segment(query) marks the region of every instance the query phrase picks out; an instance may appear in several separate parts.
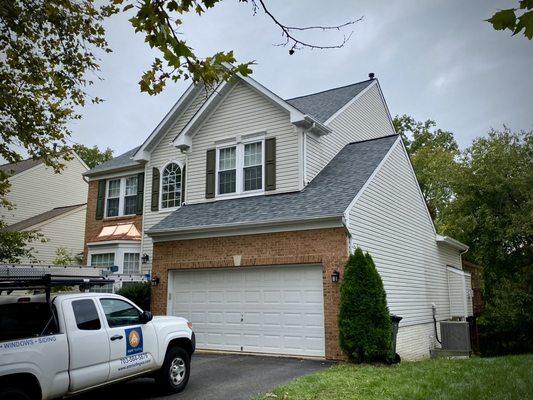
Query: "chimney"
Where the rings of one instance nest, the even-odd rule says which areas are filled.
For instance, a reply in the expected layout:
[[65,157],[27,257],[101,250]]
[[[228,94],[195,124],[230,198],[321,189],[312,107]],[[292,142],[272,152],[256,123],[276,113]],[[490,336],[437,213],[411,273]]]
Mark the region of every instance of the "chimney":
[[373,72],[370,72],[368,75],[368,76],[370,80],[374,79],[375,75]]

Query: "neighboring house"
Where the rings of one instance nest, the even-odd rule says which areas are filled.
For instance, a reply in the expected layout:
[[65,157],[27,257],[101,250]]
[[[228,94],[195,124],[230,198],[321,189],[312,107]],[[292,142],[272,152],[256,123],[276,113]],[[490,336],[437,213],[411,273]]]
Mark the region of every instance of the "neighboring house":
[[[372,254],[385,285],[390,311],[403,317],[399,332],[398,352],[406,359],[427,357],[435,342],[431,305],[436,304],[438,320],[468,316],[468,299],[464,284],[469,275],[461,272],[461,255],[468,247],[450,238],[437,235],[403,143],[395,131],[377,79],[373,79],[285,101],[249,77],[239,77],[221,84],[210,95],[195,85],[190,87],[142,145],[84,174],[90,178],[87,221],[87,262],[94,265],[112,259],[125,262],[124,255],[141,260],[135,272],[153,274],[152,308],[155,313],[185,316],[194,324],[199,348],[231,351],[313,356],[335,359],[343,358],[338,342],[339,281],[349,253],[357,245]],[[102,239],[104,229],[134,229],[141,237]],[[454,279],[457,271],[463,279]]]
[[[52,168],[46,166],[43,161],[30,159],[0,166],[1,170],[9,175],[10,190],[7,196],[8,201],[15,205],[12,210],[1,208],[2,217],[8,226],[7,230],[18,231],[37,231],[42,235],[40,239],[29,244],[33,251],[33,255],[39,263],[51,264],[56,256],[56,250],[60,247],[66,248],[74,256],[83,252],[86,206],[88,186],[82,175],[89,169],[85,163],[74,153],[72,159],[64,161],[65,166],[61,173],[55,173]],[[35,262],[26,259],[22,262]]]

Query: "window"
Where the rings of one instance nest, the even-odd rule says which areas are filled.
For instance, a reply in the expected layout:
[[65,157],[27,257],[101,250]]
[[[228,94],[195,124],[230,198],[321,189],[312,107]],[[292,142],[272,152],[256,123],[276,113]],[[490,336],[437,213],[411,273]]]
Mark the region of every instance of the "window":
[[97,293],[114,293],[114,286],[111,282],[107,284],[95,286],[91,286],[90,291],[90,292]]
[[140,314],[139,310],[123,300],[113,299],[100,299],[109,327],[116,327],[140,324]]
[[101,326],[97,310],[93,300],[87,299],[81,300],[76,300],[72,302],[72,306],[76,322],[78,329],[83,330],[99,330]]
[[263,145],[263,140],[258,142],[239,144],[229,147],[219,148],[217,154],[217,195],[233,194],[239,194],[243,193],[263,190],[263,170],[264,166]]
[[138,274],[139,272],[139,266],[140,254],[138,253],[124,253],[123,275],[124,274]]
[[115,253],[103,253],[101,254],[92,254],[91,257],[91,266],[94,267],[109,268],[113,266],[114,264]]
[[178,164],[174,163],[170,163],[164,168],[162,173],[161,202],[161,209],[175,208],[181,206],[182,171]]
[[107,181],[106,217],[114,217],[128,215],[136,214],[137,208],[138,178],[136,174],[135,176],[113,179]]
[[20,303],[9,303],[0,305],[0,342],[25,338],[36,337],[43,335],[50,335],[58,333],[58,329],[55,323],[55,319],[52,311],[55,315],[55,308],[51,310],[50,305],[44,302],[24,302]]

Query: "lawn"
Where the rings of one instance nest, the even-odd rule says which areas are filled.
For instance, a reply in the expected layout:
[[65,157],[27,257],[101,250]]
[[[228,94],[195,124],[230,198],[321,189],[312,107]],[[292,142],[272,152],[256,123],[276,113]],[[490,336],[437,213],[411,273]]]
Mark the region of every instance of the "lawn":
[[478,358],[449,360],[445,359],[430,360],[418,362],[404,362],[396,366],[380,366],[337,364],[326,370],[300,378],[258,398],[258,400],[276,399],[287,400],[368,400],[401,399],[447,400],[454,399],[482,400],[497,399],[533,399],[533,355],[524,355],[493,358]]

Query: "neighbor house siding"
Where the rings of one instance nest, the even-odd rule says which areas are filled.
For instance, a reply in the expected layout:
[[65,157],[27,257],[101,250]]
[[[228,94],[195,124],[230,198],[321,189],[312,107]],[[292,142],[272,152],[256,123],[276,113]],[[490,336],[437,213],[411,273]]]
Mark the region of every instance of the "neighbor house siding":
[[9,182],[11,186],[7,199],[15,205],[15,209],[11,210],[3,209],[2,214],[6,223],[10,225],[58,207],[67,206],[86,203],[88,186],[81,175],[88,169],[76,158],[73,159],[65,162],[65,168],[58,174],[54,173],[53,169],[42,164],[36,166],[10,178]]
[[[28,247],[33,248],[32,253],[35,258],[41,263],[52,264],[57,255],[56,254],[57,249],[61,247],[65,248],[74,256],[83,252],[84,237],[86,210],[86,205],[73,211],[39,225],[32,227],[27,230],[35,230],[42,234],[42,239],[47,241],[42,243],[40,239],[29,244]],[[30,260],[26,259],[22,262],[30,262]]]
[[377,84],[373,84],[360,97],[330,121],[327,126],[332,130],[332,132],[320,138],[320,143],[316,146],[308,148],[307,154],[309,167],[307,173],[307,179],[310,180],[347,144],[353,142],[391,135],[395,133],[390,121],[387,109]]
[[[404,317],[399,327],[406,327],[421,324],[429,324],[432,320],[432,302],[437,306],[437,318],[440,320],[450,318],[450,307],[448,287],[447,265],[461,266],[461,257],[459,252],[444,244],[438,244],[435,240],[435,232],[406,153],[399,140],[393,148],[389,157],[361,195],[349,213],[349,229],[352,236],[352,243],[372,255],[384,284],[391,313]],[[410,338],[404,338],[403,341],[409,342]],[[418,340],[416,334],[411,340]]]
[[192,203],[205,201],[206,151],[215,147],[215,142],[243,135],[266,132],[266,137],[276,137],[276,192],[296,191],[301,187],[299,160],[300,148],[296,128],[291,124],[288,112],[281,109],[244,83],[238,82],[229,92],[215,111],[209,116],[193,137],[192,149],[188,157],[187,202]]

